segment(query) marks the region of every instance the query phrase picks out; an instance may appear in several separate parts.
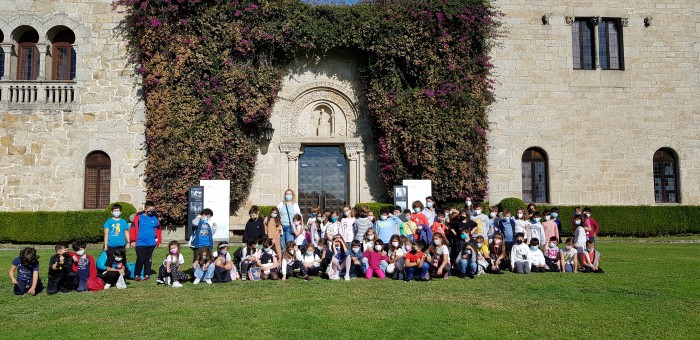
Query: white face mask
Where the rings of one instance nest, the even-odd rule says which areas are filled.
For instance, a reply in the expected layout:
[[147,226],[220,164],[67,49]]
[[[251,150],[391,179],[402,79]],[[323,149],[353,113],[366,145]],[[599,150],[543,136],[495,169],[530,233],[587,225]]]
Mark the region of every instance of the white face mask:
[[433,240],[433,242],[435,245],[439,245],[441,244],[441,240],[440,239],[437,239]]
[[83,249],[79,250],[75,253],[79,256],[83,256],[85,254],[85,250]]
[[496,217],[496,213],[494,212],[492,212],[489,214],[491,218],[492,218]]
[[277,213],[272,213],[270,214],[271,218],[276,218],[277,217]]
[[340,251],[341,247],[339,246],[337,246],[335,247],[336,251]]
[[120,257],[119,257],[115,257],[114,260],[118,262],[120,262],[124,259]]
[[399,242],[392,242],[392,246],[395,248],[397,248],[399,246]]
[[367,239],[371,241],[372,240],[374,240],[374,235],[369,235],[368,234]]
[[555,248],[557,245],[557,243],[555,242],[550,242],[550,246],[551,248]]
[[475,214],[477,215],[481,214],[482,211],[480,209],[476,209],[478,210],[475,210]]
[[523,218],[523,213],[518,213],[517,216],[519,218]]
[[477,248],[482,248],[483,247],[483,243],[478,243],[476,244]]
[[580,220],[576,220],[575,223],[576,225],[580,225],[581,223],[581,221]]
[[570,251],[572,248],[572,246],[568,246],[568,245],[565,247],[567,251]]
[[380,245],[375,245],[374,247],[375,251],[380,251],[382,250],[382,246]]
[[352,251],[356,253],[360,251],[360,248],[355,247],[351,249],[354,250]]
[[545,221],[549,221],[551,217],[550,215],[546,215],[545,217]]
[[344,211],[344,215],[347,217],[349,217],[351,213],[350,211]]
[[466,204],[468,207],[472,205],[472,202],[470,201],[466,201]]
[[381,220],[387,220],[388,216],[386,215],[382,215],[380,216]]

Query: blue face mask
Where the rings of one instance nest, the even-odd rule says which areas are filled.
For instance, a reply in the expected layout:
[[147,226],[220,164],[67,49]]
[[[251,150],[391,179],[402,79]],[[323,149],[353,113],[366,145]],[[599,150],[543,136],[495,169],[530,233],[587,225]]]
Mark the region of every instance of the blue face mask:
[[540,222],[540,218],[533,218],[533,222],[538,223]]
[[534,251],[537,250],[537,246],[531,246],[530,249]]
[[285,194],[285,199],[288,203],[289,202],[292,200],[292,195],[288,194],[286,196]]
[[558,213],[553,213],[551,214],[552,218],[556,218],[555,219],[558,217]]
[[420,208],[416,207],[415,209],[414,207],[414,212],[417,213],[421,212],[420,211]]
[[331,222],[335,222],[339,219],[336,217],[332,217],[330,218]]
[[465,233],[461,234],[461,239],[463,239],[463,240],[467,238],[467,234],[463,234]]

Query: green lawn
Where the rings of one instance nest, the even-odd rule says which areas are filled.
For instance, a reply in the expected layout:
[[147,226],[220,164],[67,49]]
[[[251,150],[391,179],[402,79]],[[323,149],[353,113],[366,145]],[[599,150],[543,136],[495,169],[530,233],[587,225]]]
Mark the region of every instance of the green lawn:
[[[297,279],[285,282],[236,282],[228,284],[194,286],[189,283],[179,289],[155,285],[154,281],[129,284],[129,289],[97,292],[15,297],[6,271],[17,250],[0,250],[0,329],[0,338],[11,339],[63,337],[131,338],[136,337],[159,338],[242,338],[418,338],[516,337],[537,338],[697,338],[700,328],[700,243],[645,243],[600,239],[598,248],[602,254],[605,274],[546,274],[482,276],[473,280],[454,278],[429,282],[380,281],[376,279],[332,282],[319,279],[307,283]],[[41,247],[41,273],[45,283],[47,263],[52,251]],[[165,251],[161,247],[154,257],[154,263],[160,263]],[[127,256],[132,262],[135,254],[131,250]],[[186,250],[187,260],[191,260],[191,253]]]

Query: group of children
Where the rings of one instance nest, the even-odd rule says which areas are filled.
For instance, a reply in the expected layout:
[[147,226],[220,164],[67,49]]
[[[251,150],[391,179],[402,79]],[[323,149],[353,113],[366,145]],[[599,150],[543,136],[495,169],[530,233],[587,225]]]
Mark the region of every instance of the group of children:
[[[595,248],[595,237],[600,227],[588,209],[577,208],[573,222],[574,238],[567,238],[564,248],[559,248],[562,224],[555,209],[539,213],[533,203],[527,209],[516,209],[514,216],[507,209],[499,213],[497,207],[489,207],[488,216],[483,207],[468,200],[462,210],[452,208],[438,211],[432,197],[427,197],[425,207],[421,201],[412,202],[412,210],[382,208],[379,219],[365,206],[357,210],[347,206],[340,212],[326,210],[322,212],[317,206],[312,207],[309,219],[305,222],[301,214],[294,214],[290,230],[292,237],[285,237],[278,207],[273,208],[269,216],[263,219],[258,208],[253,205],[244,233],[243,244],[231,255],[228,242],[219,242],[214,252],[213,234],[217,225],[211,221],[214,212],[207,208],[192,222],[195,229],[189,244],[193,251],[192,277],[181,268],[185,261],[178,241],[169,242],[168,252],[158,271],[158,283],[178,287],[192,279],[195,285],[203,281],[208,284],[238,280],[285,280],[297,276],[307,281],[316,276],[334,280],[350,280],[355,277],[425,281],[435,278],[447,278],[451,275],[473,278],[484,273],[501,274],[505,271],[526,274],[532,272],[605,272],[599,267],[600,254]],[[121,206],[113,211],[114,217],[105,223],[105,249],[107,257],[103,270],[97,270],[95,259],[85,252],[86,244],[80,241],[73,243],[71,252],[62,244],[55,246],[56,254],[49,260],[48,293],[93,290],[124,286],[122,281],[132,276],[126,261],[126,250],[129,246],[129,236],[124,231],[127,227],[119,215]],[[13,261],[9,272],[15,294],[36,294],[44,289],[39,275],[39,259],[34,248],[24,248]],[[148,272],[134,277],[148,280]]]

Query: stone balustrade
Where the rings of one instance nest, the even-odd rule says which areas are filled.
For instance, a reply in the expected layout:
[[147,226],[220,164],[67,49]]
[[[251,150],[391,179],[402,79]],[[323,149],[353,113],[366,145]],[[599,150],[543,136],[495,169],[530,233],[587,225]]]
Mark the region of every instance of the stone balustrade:
[[50,109],[71,110],[73,104],[77,101],[76,82],[70,81],[0,81],[0,109],[15,110],[35,110]]

